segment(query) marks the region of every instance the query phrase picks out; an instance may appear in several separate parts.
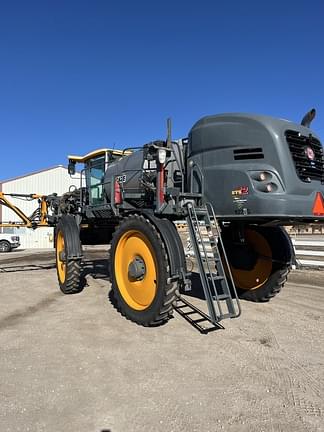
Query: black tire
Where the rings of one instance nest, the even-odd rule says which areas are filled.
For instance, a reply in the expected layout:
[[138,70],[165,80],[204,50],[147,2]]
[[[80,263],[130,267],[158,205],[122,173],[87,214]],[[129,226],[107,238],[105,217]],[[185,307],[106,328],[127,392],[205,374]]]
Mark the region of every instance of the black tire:
[[[116,306],[122,315],[138,324],[145,326],[155,326],[164,323],[172,316],[177,283],[168,283],[169,273],[169,262],[164,243],[156,228],[145,217],[138,215],[133,215],[124,219],[116,229],[111,245],[110,262],[110,271],[113,295]],[[135,276],[131,281],[130,268],[135,259],[142,262],[142,274]]]
[[55,229],[56,264],[57,274],[60,290],[65,294],[73,294],[78,293],[82,290],[81,281],[81,245],[79,235],[79,230],[76,222],[73,216],[69,215],[63,215]]
[[[238,296],[243,299],[255,302],[267,302],[281,291],[287,279],[293,261],[294,253],[290,238],[284,229],[280,227],[268,227],[248,226],[245,232],[249,231],[257,240],[266,251],[261,253],[255,249],[255,245],[250,243],[243,249],[233,243],[229,239],[229,231],[225,236],[225,246]],[[249,281],[258,276],[257,265],[261,267],[262,278],[256,280],[255,285]],[[244,281],[244,274],[249,282]]]
[[5,240],[1,240],[3,241],[0,241],[0,250],[1,254],[3,252],[10,252],[12,250],[11,246],[9,242]]
[[238,292],[239,298],[250,301],[257,302],[267,302],[269,301],[278,294],[279,294],[287,280],[288,275],[290,271],[290,267],[289,269],[287,265],[286,269],[278,270],[271,275],[266,283],[261,287],[254,290],[245,290],[239,289]]

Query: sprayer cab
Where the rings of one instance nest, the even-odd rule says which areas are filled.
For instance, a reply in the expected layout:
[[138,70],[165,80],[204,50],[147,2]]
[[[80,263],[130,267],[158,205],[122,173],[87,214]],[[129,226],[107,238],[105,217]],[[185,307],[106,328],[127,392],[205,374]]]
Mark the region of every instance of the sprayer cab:
[[81,185],[80,190],[84,192],[83,197],[83,205],[94,205],[103,204],[105,201],[103,191],[103,182],[107,168],[112,164],[117,162],[123,157],[132,153],[130,151],[116,150],[115,149],[103,148],[91,152],[83,156],[69,155],[68,158],[68,172],[72,177],[76,172],[76,164],[83,164],[83,168],[81,170]]

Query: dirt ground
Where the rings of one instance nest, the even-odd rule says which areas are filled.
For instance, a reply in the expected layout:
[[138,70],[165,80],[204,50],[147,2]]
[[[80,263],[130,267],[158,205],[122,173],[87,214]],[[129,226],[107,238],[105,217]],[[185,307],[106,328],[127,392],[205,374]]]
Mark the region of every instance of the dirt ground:
[[[242,303],[242,317],[223,322],[224,328],[202,334],[176,312],[168,324],[155,328],[143,328],[128,321],[115,310],[107,294],[110,288],[104,251],[97,251],[88,255],[85,268],[87,284],[81,294],[65,296],[58,291],[52,251],[31,254],[17,251],[0,256],[0,432],[32,431],[61,432],[69,431],[88,432],[148,432],[209,431],[244,432],[278,431],[291,432],[324,431],[324,406],[323,399],[324,377],[324,328],[323,324],[324,272],[295,271],[280,295],[267,304]],[[199,306],[203,300],[191,298],[192,303]]]

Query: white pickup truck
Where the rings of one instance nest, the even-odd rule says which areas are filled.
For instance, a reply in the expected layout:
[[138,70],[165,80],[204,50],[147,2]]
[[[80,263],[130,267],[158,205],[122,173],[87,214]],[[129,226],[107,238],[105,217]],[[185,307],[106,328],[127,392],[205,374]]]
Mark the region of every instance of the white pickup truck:
[[0,233],[0,253],[3,252],[10,252],[11,250],[20,246],[20,240],[19,236],[8,234]]

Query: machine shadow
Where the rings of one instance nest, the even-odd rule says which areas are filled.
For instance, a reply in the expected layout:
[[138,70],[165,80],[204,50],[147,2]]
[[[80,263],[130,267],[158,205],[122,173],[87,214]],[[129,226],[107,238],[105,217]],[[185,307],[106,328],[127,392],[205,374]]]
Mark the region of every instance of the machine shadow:
[[[87,285],[86,278],[89,275],[95,279],[100,279],[110,281],[109,263],[109,259],[98,258],[94,259],[85,259],[82,264],[81,281],[82,279],[81,286],[84,287]],[[199,275],[198,273],[193,272],[191,276],[192,286],[191,291],[187,292],[181,291],[180,293],[185,295],[191,297],[202,300],[205,300],[205,298]]]
[[187,300],[187,297],[191,298],[205,301],[205,297],[199,273],[195,272],[192,272],[190,277],[191,281],[191,291],[180,290],[180,296],[177,301],[173,309],[188,322],[188,323],[202,334],[206,334],[212,331],[219,330],[224,328],[220,323],[216,324],[212,323],[208,315],[198,307]]
[[[108,282],[110,282],[109,262],[109,258],[97,258],[89,259],[90,258],[82,260],[82,268],[80,282],[80,288],[79,293],[83,291],[89,285],[87,281],[87,276],[91,276],[94,279],[99,279]],[[107,295],[110,302],[115,309],[118,310],[117,304],[114,297],[112,289],[110,288]]]
[[0,273],[4,273],[30,271],[45,270],[57,268],[55,264],[47,264],[39,265],[23,264],[21,265],[14,265],[0,266]]
[[82,262],[81,283],[82,290],[87,284],[86,276],[90,275],[95,279],[100,279],[109,281],[110,276],[109,271],[109,260],[100,258],[98,259],[87,259]]
[[[201,310],[196,306],[189,302],[183,295],[200,300],[205,300],[204,294],[200,279],[199,274],[194,272],[191,277],[192,281],[192,290],[189,292],[180,292],[180,296],[176,301],[174,305],[174,310],[194,328],[202,334],[206,334],[212,331],[219,330],[225,328],[220,324],[213,324],[210,320],[206,313]],[[107,281],[110,281],[109,264],[109,259],[97,258],[99,259],[87,259],[83,261],[81,277],[81,288],[84,289],[87,285],[87,277],[89,275],[95,279],[99,279]],[[109,290],[108,297],[112,305],[116,308],[116,303],[111,289]]]
[[[191,281],[191,291],[186,292],[182,290],[181,289],[181,294],[185,294],[187,296],[202,300],[205,300],[205,296],[202,285],[199,273],[195,272],[192,272],[190,277]],[[219,281],[215,281],[215,284],[218,294],[222,294],[223,292],[221,285]],[[232,298],[236,297],[235,296],[231,289]]]

